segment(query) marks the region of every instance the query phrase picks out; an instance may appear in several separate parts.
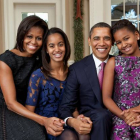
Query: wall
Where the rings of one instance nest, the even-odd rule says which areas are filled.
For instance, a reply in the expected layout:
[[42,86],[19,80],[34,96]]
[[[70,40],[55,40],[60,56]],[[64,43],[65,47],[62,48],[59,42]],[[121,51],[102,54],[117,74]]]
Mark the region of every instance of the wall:
[[0,0],[0,55],[3,51],[4,53],[4,33],[3,28],[4,30],[3,24],[4,26],[3,20],[4,22],[3,17],[3,0]]
[[[65,0],[66,2],[65,1],[66,10],[65,8],[66,14],[66,26],[65,24],[66,29],[66,33],[69,39],[71,46],[71,52],[70,63],[73,63],[74,59],[74,40],[73,23],[73,7],[74,3],[73,5],[74,0]],[[84,54],[82,55],[86,56],[89,55],[90,51],[90,49],[88,45],[88,36],[90,28],[89,27],[89,1],[91,0],[84,0],[83,3],[84,6],[83,7],[84,14],[83,17],[83,23],[84,31],[83,29],[84,39]],[[0,53],[4,52],[5,49],[4,44],[4,21],[3,14],[4,16],[3,4],[4,0],[0,0],[0,45],[1,43],[0,49]]]
[[[73,63],[74,61],[74,38],[73,23],[73,17],[74,13],[73,12],[74,0],[67,0],[66,5],[66,33],[69,39],[71,46],[71,55],[69,63]],[[90,51],[90,49],[88,45],[88,36],[90,28],[89,27],[89,0],[84,0],[83,3],[84,7],[83,5],[83,13],[84,11],[83,20],[83,29],[84,41],[83,39],[84,43],[84,52],[83,56],[85,57],[85,56],[89,55]]]

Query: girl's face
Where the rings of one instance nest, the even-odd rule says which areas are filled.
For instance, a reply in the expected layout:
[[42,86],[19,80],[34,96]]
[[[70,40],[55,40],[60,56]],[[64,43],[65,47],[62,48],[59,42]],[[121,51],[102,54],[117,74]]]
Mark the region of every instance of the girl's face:
[[122,28],[115,32],[114,37],[116,44],[119,50],[126,56],[139,56],[139,49],[137,41],[139,38],[139,34],[136,32],[134,33],[130,31],[126,28]]
[[63,62],[63,61],[65,54],[65,45],[63,37],[60,35],[62,34],[56,33],[49,35],[47,39],[47,48],[46,52],[49,54],[50,58],[50,62]]
[[24,53],[24,56],[26,56],[30,57],[34,54],[41,48],[42,44],[43,34],[44,32],[42,28],[38,27],[32,27],[25,36],[23,42],[23,49],[26,51],[22,53]]

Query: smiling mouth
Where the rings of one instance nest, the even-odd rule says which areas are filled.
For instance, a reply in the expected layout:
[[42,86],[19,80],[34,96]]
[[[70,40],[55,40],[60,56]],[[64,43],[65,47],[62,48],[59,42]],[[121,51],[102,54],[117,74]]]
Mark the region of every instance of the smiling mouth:
[[108,48],[97,48],[97,50],[101,53],[105,52],[107,49]]
[[130,51],[131,47],[128,47],[124,49],[126,52]]
[[60,58],[62,55],[62,53],[57,54],[53,55],[57,58]]
[[37,48],[36,46],[28,45],[29,49],[34,50]]

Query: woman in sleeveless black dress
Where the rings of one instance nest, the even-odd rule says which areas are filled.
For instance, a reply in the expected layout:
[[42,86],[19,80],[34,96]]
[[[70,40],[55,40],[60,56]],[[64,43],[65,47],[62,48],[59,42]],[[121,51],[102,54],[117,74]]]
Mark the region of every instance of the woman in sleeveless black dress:
[[26,99],[27,90],[28,82],[30,76],[33,71],[41,66],[40,50],[42,46],[42,43],[45,38],[46,34],[48,30],[48,27],[45,21],[36,16],[29,16],[23,20],[19,26],[17,34],[17,38],[15,48],[10,51],[8,50],[4,53],[0,55],[0,140],[43,140],[47,139],[45,135],[46,131],[44,127],[45,125],[46,118],[31,112],[24,107]]

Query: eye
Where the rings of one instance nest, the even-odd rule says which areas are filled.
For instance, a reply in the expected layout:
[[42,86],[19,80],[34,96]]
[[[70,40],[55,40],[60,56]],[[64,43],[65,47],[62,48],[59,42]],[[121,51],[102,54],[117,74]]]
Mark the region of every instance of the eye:
[[64,43],[59,43],[60,48],[61,47],[64,46]]
[[124,38],[124,40],[126,41],[130,38],[128,37]]
[[55,46],[53,45],[49,45],[50,48],[53,48]]
[[31,35],[27,35],[27,38],[31,39],[33,37]]
[[101,39],[98,37],[94,37],[93,40],[97,40],[96,41]]
[[35,38],[39,41],[41,41],[43,39],[40,37]]
[[114,44],[118,45],[122,43],[121,42],[117,42]]
[[104,37],[104,40],[109,41],[112,39],[109,37]]

